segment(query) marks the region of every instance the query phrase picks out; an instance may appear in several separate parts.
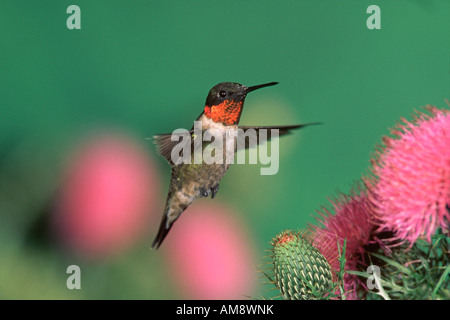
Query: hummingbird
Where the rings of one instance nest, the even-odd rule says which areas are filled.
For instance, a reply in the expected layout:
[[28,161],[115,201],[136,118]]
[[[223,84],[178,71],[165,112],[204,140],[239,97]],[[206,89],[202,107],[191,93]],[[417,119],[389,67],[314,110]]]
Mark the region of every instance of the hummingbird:
[[[197,198],[208,197],[214,198],[218,191],[220,182],[227,171],[230,164],[226,162],[209,164],[203,162],[199,164],[191,163],[175,163],[171,158],[172,150],[177,142],[171,139],[172,134],[161,134],[153,137],[159,152],[171,165],[171,179],[167,198],[159,230],[152,244],[152,248],[159,248],[174,224],[180,216]],[[291,130],[304,127],[315,123],[295,125],[273,126],[238,126],[243,109],[245,98],[249,93],[262,88],[276,85],[279,82],[272,82],[248,87],[238,83],[224,82],[216,85],[209,91],[203,111],[197,119],[201,124],[202,131],[212,129],[221,132],[224,136],[230,132],[237,132],[237,128],[245,131],[251,129],[258,131],[265,129],[267,133],[267,141],[271,138],[271,129],[279,129],[279,136],[289,133]],[[223,156],[230,152],[237,152],[236,137],[234,143],[224,146]],[[193,127],[189,133],[194,140],[202,138],[195,136]],[[202,150],[207,143],[202,141]],[[251,147],[246,143],[245,148]]]

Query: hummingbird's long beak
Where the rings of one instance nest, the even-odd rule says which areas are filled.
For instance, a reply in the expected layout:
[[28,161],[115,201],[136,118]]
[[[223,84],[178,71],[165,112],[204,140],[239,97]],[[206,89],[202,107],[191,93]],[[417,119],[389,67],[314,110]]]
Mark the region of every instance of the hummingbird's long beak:
[[279,83],[277,82],[272,82],[264,84],[248,87],[246,88],[245,91],[246,94],[253,91],[257,90],[264,87],[271,86],[273,86]]

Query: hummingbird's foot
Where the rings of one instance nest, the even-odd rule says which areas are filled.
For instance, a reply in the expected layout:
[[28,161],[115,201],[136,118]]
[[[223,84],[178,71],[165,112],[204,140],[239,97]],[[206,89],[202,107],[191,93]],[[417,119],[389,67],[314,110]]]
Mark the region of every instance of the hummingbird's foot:
[[208,197],[209,195],[209,193],[207,189],[203,187],[201,187],[200,189],[199,187],[200,195],[203,197]]
[[219,184],[217,184],[217,185],[211,188],[211,198],[214,199],[214,198],[217,193],[219,188]]

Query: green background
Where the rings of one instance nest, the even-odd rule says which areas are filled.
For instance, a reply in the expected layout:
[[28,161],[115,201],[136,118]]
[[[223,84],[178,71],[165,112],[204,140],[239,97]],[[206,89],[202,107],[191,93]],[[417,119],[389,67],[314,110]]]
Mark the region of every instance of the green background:
[[[316,211],[339,191],[346,192],[367,171],[371,152],[384,134],[402,117],[410,118],[412,111],[430,103],[444,109],[450,96],[450,1],[415,0],[391,1],[146,1],[2,1],[0,6],[0,298],[180,298],[175,288],[167,283],[164,261],[147,249],[154,235],[152,231],[142,243],[120,257],[103,263],[78,262],[82,268],[88,266],[90,271],[83,274],[83,290],[68,291],[65,287],[65,266],[72,263],[55,248],[28,237],[30,226],[37,221],[58,178],[57,167],[71,142],[97,128],[120,128],[140,139],[181,127],[190,127],[202,110],[208,89],[219,82],[228,81],[251,85],[274,81],[281,84],[248,95],[241,121],[242,125],[289,124],[320,121],[323,125],[305,129],[280,140],[280,170],[276,176],[260,176],[258,166],[240,165],[233,167],[222,181],[219,198],[239,211],[262,256],[271,238],[285,228],[302,228],[312,221]],[[381,7],[381,30],[368,30],[366,7],[375,3]],[[67,30],[67,7],[73,3],[81,7],[81,30]],[[161,195],[165,196],[170,170],[164,160],[155,156],[162,180]],[[148,143],[149,152],[155,154],[153,145]]]

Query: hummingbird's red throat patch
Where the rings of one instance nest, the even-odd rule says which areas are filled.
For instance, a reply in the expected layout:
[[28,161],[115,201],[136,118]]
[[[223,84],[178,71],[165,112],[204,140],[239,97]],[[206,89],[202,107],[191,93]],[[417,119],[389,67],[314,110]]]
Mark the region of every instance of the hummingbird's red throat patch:
[[217,105],[209,106],[205,106],[204,113],[207,117],[218,123],[222,123],[226,125],[230,125],[237,124],[239,120],[242,110],[243,102],[238,102],[231,100],[227,100]]

